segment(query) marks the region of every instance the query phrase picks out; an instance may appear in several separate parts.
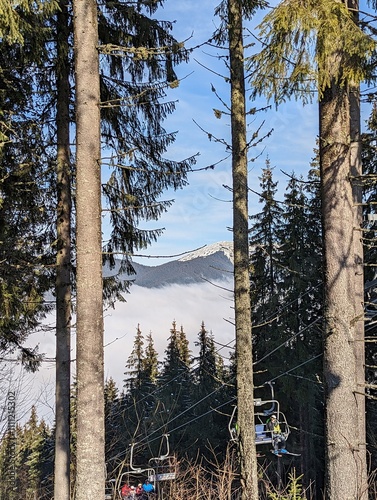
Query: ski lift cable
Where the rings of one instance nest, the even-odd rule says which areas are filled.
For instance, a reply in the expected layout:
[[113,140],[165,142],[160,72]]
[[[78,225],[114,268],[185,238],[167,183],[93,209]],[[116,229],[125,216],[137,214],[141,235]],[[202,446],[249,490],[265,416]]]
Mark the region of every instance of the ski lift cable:
[[[148,435],[150,436],[161,430],[161,429],[165,427],[177,419],[180,418],[186,413],[191,410],[211,396],[224,387],[220,386],[205,396],[200,400],[196,402],[188,408],[183,411],[178,415],[177,415],[163,425],[156,429],[150,434]],[[141,443],[146,440],[147,440],[147,436],[140,441],[140,443]]]
[[[231,403],[237,399],[236,396],[230,400],[220,405],[215,408],[212,408],[206,412],[202,414],[195,417],[189,421],[175,428],[170,430],[169,433],[170,434],[184,427],[217,410],[226,405]],[[269,383],[271,383],[280,378],[291,373],[293,371],[301,367],[302,366],[307,364],[323,355],[321,353],[298,365],[297,365],[289,370],[270,380]],[[185,410],[185,411],[175,417],[166,424],[167,425],[179,418],[189,410]],[[162,435],[153,439],[152,442],[158,439],[161,439]],[[201,402],[207,398],[205,396],[200,402]],[[160,428],[153,432],[156,432],[162,428]],[[145,441],[148,438],[144,438]]]
[[[203,417],[212,413],[213,412],[218,410],[224,406],[230,404],[236,400],[236,397],[234,397],[228,401],[222,403],[216,407],[209,410],[193,418],[189,421],[182,424],[170,430],[169,433],[170,434],[178,430],[187,426]],[[165,434],[162,434],[150,440],[146,437],[141,441],[139,442],[141,443],[146,440],[150,443],[160,439]],[[186,412],[184,411],[179,415],[175,417],[170,421],[168,423],[175,421],[178,418]],[[157,430],[153,432],[156,432],[161,429],[157,429]]]
[[269,381],[271,383],[284,376],[289,374],[293,371],[301,367],[322,356],[324,354],[322,353],[319,354],[301,363],[279,375],[275,377]]
[[[184,373],[183,372],[178,374],[173,378],[164,383],[162,386],[159,386],[151,392],[147,394],[140,399],[126,407],[127,408],[119,409],[118,412],[114,413],[114,416],[120,415],[121,413],[126,411],[130,409],[136,404],[138,404],[151,397],[166,387],[170,384],[178,379],[184,375]],[[198,362],[193,365],[193,366],[189,368],[189,373],[193,372],[199,365],[199,360]],[[227,383],[222,382],[221,388],[225,385],[229,384]]]
[[284,342],[268,353],[259,360],[253,363],[253,366],[255,366],[270,356],[278,350],[283,347],[288,343],[308,329],[318,322],[321,318],[318,318],[302,329],[295,333],[288,339],[287,338]]
[[215,408],[212,408],[206,412],[202,414],[195,417],[188,422],[186,422],[171,430],[170,433],[174,432],[188,425],[213,412],[218,410],[224,406],[230,404],[236,400],[236,396],[230,400],[221,404]]
[[323,383],[319,380],[314,380],[307,377],[304,377],[299,375],[288,373],[286,374],[297,379],[304,380],[309,382],[313,384],[322,385]]
[[[170,384],[178,379],[184,375],[184,372],[178,374],[173,378],[164,383],[162,386],[156,387],[152,392],[147,394],[137,401],[137,403],[140,403],[154,395],[163,389]],[[189,368],[188,373],[193,374],[195,369],[199,367],[201,361],[199,360],[190,367]],[[120,414],[125,411],[133,407],[135,403],[133,403],[125,408],[120,410],[114,414],[115,416]],[[218,354],[220,350],[224,348],[224,346],[222,346],[215,350],[215,354]],[[221,382],[221,387],[225,386],[229,384],[229,382]],[[234,341],[233,340],[229,342],[229,344]],[[183,360],[178,360],[181,361]]]
[[[302,329],[295,333],[289,338],[284,341],[284,342],[268,353],[259,360],[253,363],[253,366],[255,366],[266,359],[281,348],[308,329],[318,322],[322,318],[318,318]],[[161,387],[157,388],[153,391],[139,400],[138,399],[138,403],[139,403],[152,396],[159,391],[182,376],[183,376],[183,373],[177,375],[172,379],[168,381]],[[119,414],[129,409],[134,405],[130,405],[125,409],[120,409],[118,413]],[[199,364],[199,360],[194,366],[189,369],[189,372],[192,372]],[[224,383],[216,390],[219,390],[230,382]]]
[[[277,312],[279,313],[273,313],[268,317],[266,319],[263,323],[263,326],[266,322],[271,322],[277,319],[284,311],[289,309],[290,305],[291,305],[296,302],[296,299],[294,299],[283,307]],[[222,346],[218,348],[217,353],[222,349],[228,347],[230,347],[235,341],[235,339],[233,339],[224,345],[214,340],[215,344]],[[321,281],[320,283],[312,287],[308,290],[300,295],[298,298],[300,299],[320,286],[323,282]],[[254,324],[256,325],[252,325],[252,329],[260,328],[258,327],[262,326],[262,324]],[[304,307],[304,305],[301,306]],[[312,325],[307,325],[310,326]]]
[[[182,424],[169,431],[169,435],[174,432],[188,425],[213,412],[219,409],[228,404],[230,404],[236,400],[236,397],[233,398],[226,402],[222,403],[218,406],[216,408],[212,408],[206,412],[202,414],[195,417],[189,421]],[[151,434],[147,436],[137,443],[141,448],[141,444],[146,440],[149,444],[161,439],[166,433],[161,434],[152,439],[149,439],[149,436],[161,429],[163,427],[159,427],[161,428],[157,429]],[[108,459],[108,461],[114,460],[121,457],[127,453],[124,451]],[[166,425],[180,417],[184,412],[182,413],[170,421]],[[136,445],[136,450],[138,447]]]
[[[214,411],[216,411],[220,408],[226,405],[231,403],[238,398],[235,397],[230,400],[222,404],[215,408],[213,408],[202,414],[195,417],[191,420],[169,431],[171,433],[209,414]],[[299,364],[276,377],[270,380],[269,383],[271,383],[276,380],[284,376],[289,374],[295,370],[308,363],[323,355],[321,353]],[[168,424],[183,415],[187,410],[183,412],[170,421],[169,420]],[[205,397],[203,400],[207,399]]]
[[[293,300],[286,304],[276,313],[271,313],[271,315],[267,317],[264,323],[266,322],[270,322],[278,318],[284,311],[289,309],[289,307],[297,301],[297,299],[293,299]],[[323,284],[323,281],[320,281],[317,285],[313,286],[308,290],[298,296],[298,299],[301,299],[306,295],[312,292],[317,289],[317,288]],[[256,324],[258,325],[253,325],[253,328],[257,328],[261,325]]]
[[[268,353],[259,360],[253,363],[253,366],[255,366],[266,359],[278,350],[283,347],[299,335],[318,322],[322,318],[318,318],[299,331],[293,334],[290,338],[285,340],[284,342]],[[164,385],[160,387],[156,387],[156,389],[150,393],[141,398],[138,402],[139,403],[149,398],[168,385],[183,376],[183,373],[180,373],[173,378],[167,381]],[[192,373],[199,365],[199,361],[189,368],[189,373]],[[118,415],[127,410],[132,408],[133,404],[124,409],[120,409],[115,415]],[[216,354],[217,353],[225,346],[222,346],[216,350]],[[217,389],[220,390],[223,386],[229,384],[221,383],[223,384]],[[315,286],[317,287],[312,287],[311,290],[316,288],[320,285]],[[289,306],[289,304],[284,307],[285,308]]]
[[[150,440],[150,436],[160,431],[172,422],[181,417],[186,413],[196,406],[201,403],[224,387],[220,386],[209,394],[205,396],[200,400],[170,420],[137,442],[137,445],[142,445],[145,441],[151,443],[161,438],[167,432],[165,432],[154,438]],[[194,421],[211,412],[229,403],[230,403],[236,399],[236,396],[227,403],[222,403],[219,407],[210,410],[204,414],[195,417],[192,421]],[[117,454],[117,455],[109,460],[112,460],[121,456],[125,454],[125,452]],[[179,427],[173,430],[173,431],[177,429],[181,427],[180,425]]]
[[[179,418],[189,410],[198,404],[203,401],[208,397],[222,388],[221,386],[210,394],[206,396],[201,400],[193,406],[187,409],[176,416],[171,420],[167,422],[162,426],[154,431],[148,436],[147,436],[140,441],[140,444],[145,441],[149,443],[153,442],[161,438],[165,433],[162,434],[150,440],[149,436],[157,432],[167,425]],[[237,399],[236,396],[230,400],[220,405],[215,408],[212,408],[203,414],[199,415],[175,428],[170,430],[169,433],[170,434],[213,412],[217,410],[226,405],[231,403]],[[323,355],[321,353],[317,355],[292,368],[270,380],[269,383],[271,383],[276,380],[284,376],[288,375],[295,370],[308,363]],[[127,452],[123,452],[118,454],[110,459],[110,460],[118,458]]]

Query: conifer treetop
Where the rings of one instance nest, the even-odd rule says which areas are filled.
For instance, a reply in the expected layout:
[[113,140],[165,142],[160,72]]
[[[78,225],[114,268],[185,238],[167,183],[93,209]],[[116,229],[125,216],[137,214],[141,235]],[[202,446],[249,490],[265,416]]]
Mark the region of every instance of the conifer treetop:
[[25,14],[28,15],[33,11],[34,13],[47,16],[50,15],[58,9],[58,1],[54,0],[49,0],[42,2],[35,2],[32,0],[0,0],[0,39],[10,44],[15,43],[23,44],[24,40],[24,32],[33,30],[33,26],[25,20]]
[[322,97],[324,90],[334,84],[343,86],[350,81],[358,83],[367,77],[367,63],[376,47],[376,42],[355,23],[354,14],[342,0],[284,0],[266,15],[258,27],[263,49],[249,60],[248,67],[251,75],[250,79],[255,95],[263,94],[278,104],[293,96],[306,102],[311,101],[314,93],[318,92],[318,99]]

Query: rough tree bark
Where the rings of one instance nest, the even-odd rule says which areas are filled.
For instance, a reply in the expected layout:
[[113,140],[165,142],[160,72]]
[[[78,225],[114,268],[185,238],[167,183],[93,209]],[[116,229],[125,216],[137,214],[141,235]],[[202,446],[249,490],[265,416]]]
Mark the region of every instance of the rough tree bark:
[[[325,494],[328,499],[342,498],[346,500],[367,498],[365,419],[364,380],[363,269],[363,255],[360,229],[361,219],[361,190],[354,178],[361,175],[360,146],[360,116],[358,87],[350,81],[348,85],[341,86],[334,83],[326,89],[320,103],[320,147],[324,252],[324,366],[326,409],[326,461]],[[358,4],[357,0],[346,0],[356,18]],[[334,50],[333,56],[335,64],[342,54]]]
[[76,159],[77,181],[76,193],[77,219],[77,361],[77,460],[76,500],[101,499],[105,497],[104,424],[104,378],[103,355],[103,323],[101,229],[100,120],[100,107],[99,63],[97,48],[98,33],[97,14],[97,4],[95,0],[74,0],[74,36],[76,99]]
[[[361,149],[360,98],[359,85],[351,84],[350,89],[350,172],[353,180],[354,218],[354,262],[355,284],[354,313],[355,340],[354,345],[356,369],[356,390],[355,395],[358,414],[358,442],[359,450],[357,455],[358,461],[359,500],[367,500],[368,496],[367,457],[366,452],[366,412],[365,389],[365,357],[364,302],[364,262],[362,234],[360,230],[363,222],[362,203],[362,186],[359,180],[363,173],[361,157]],[[348,0],[348,6],[353,13],[354,19],[358,21],[359,0]]]
[[60,2],[60,9],[57,16],[57,49],[58,53],[57,74],[57,114],[56,118],[57,128],[57,247],[56,270],[56,383],[55,406],[55,450],[54,473],[54,500],[67,500],[70,496],[70,354],[71,344],[70,340],[71,326],[71,187],[70,178],[71,174],[70,163],[69,103],[70,99],[68,46],[69,29],[68,24],[68,15],[66,2]]
[[358,404],[356,396],[357,386],[355,348],[356,333],[355,324],[355,298],[357,291],[355,275],[360,266],[355,264],[356,238],[360,238],[359,232],[354,230],[355,211],[353,186],[350,177],[350,105],[348,88],[341,88],[335,84],[326,90],[320,104],[320,148],[324,257],[324,366],[326,409],[326,466],[325,489],[326,498],[331,499],[353,500],[362,498],[362,485],[360,481],[360,465],[362,461],[361,455],[365,449],[359,442]]
[[237,396],[237,407],[238,413],[240,468],[242,491],[242,500],[258,500],[257,461],[255,443],[253,381],[252,338],[249,269],[248,205],[248,178],[247,155],[246,120],[244,64],[242,5],[241,0],[228,0],[229,47],[230,65],[231,99],[232,168],[234,268],[235,325],[236,331]]

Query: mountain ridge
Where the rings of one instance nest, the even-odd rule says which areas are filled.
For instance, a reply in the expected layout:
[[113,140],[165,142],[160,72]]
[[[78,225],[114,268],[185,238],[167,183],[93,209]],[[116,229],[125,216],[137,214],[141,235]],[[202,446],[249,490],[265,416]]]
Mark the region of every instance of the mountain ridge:
[[[208,281],[228,281],[232,279],[233,275],[233,244],[230,242],[219,242],[214,244],[208,245],[189,253],[177,260],[173,260],[157,266],[148,266],[134,262],[132,264],[136,274],[134,275],[120,274],[119,277],[124,280],[131,281],[137,286],[149,288],[162,288],[166,286],[177,284],[186,285],[197,283],[202,283]],[[117,274],[117,265],[114,270],[107,269],[105,273],[108,276]]]
[[233,250],[233,243],[228,241],[217,242],[209,245],[206,245],[185,255],[177,260],[181,261],[185,261],[200,257],[206,257],[214,254],[218,252],[223,252],[226,257],[232,262],[234,261]]

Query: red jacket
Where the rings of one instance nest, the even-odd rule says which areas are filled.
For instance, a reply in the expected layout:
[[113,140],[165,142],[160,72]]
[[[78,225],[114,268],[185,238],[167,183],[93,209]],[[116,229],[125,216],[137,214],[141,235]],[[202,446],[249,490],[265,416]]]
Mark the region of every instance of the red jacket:
[[124,484],[121,490],[121,492],[122,496],[126,496],[130,494],[131,490],[130,486],[128,484]]

